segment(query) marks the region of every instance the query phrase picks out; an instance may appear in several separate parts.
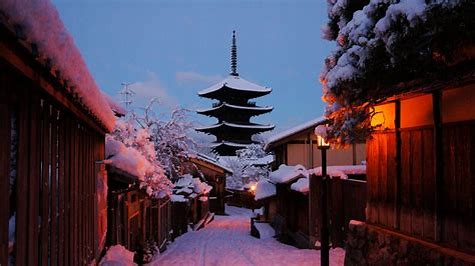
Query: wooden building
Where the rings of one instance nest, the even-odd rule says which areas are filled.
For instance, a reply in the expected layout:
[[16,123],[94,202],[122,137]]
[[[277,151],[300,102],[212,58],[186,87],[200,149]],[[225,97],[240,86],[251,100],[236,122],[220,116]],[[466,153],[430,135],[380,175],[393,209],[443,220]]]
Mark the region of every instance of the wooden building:
[[212,192],[213,187],[204,182],[198,177],[194,177],[190,174],[185,174],[175,182],[175,186],[173,190],[173,195],[171,196],[172,206],[173,235],[172,237],[174,238],[188,231],[188,225],[194,230],[197,230],[201,228],[211,221],[214,217],[214,213],[210,213],[209,196],[211,190]]
[[190,162],[196,166],[198,171],[202,174],[207,183],[213,187],[209,194],[209,207],[210,211],[216,214],[225,214],[226,180],[227,176],[232,174],[232,170],[226,167],[221,164],[216,160],[212,158],[202,154],[198,154],[195,156],[190,156]]
[[[317,118],[297,126],[271,136],[268,139],[265,146],[265,151],[274,153],[275,157],[274,169],[282,164],[291,165],[295,165],[299,164],[304,166],[309,169],[321,166],[321,153],[316,144],[316,137],[314,133],[315,127],[326,122],[324,118]],[[349,147],[341,149],[331,149],[327,151],[327,165],[359,165],[366,160],[366,151],[364,142],[358,144],[354,144]]]
[[[111,165],[107,165],[108,177],[108,220],[107,245],[111,246],[120,244],[129,250],[142,252],[146,245],[154,243],[160,250],[164,250],[166,246],[166,242],[170,239],[171,221],[171,205],[169,197],[157,199],[150,196],[141,188],[137,177],[129,174]],[[143,262],[143,258],[138,258],[139,262]]]
[[[6,10],[1,10],[0,17],[0,133],[2,144],[0,148],[0,252],[0,265],[7,265],[11,263],[18,265],[86,265],[98,259],[103,248],[106,229],[102,208],[97,202],[102,192],[96,189],[104,173],[99,164],[104,158],[104,135],[109,130],[103,119],[98,118],[97,109],[83,98],[82,87],[73,89],[61,74],[61,69],[55,68],[47,54],[38,51],[38,47],[21,27],[11,21]],[[101,94],[93,88],[89,88],[91,95]]]
[[[379,127],[367,143],[368,167],[367,180],[368,188],[367,223],[355,223],[351,226],[355,229],[350,241],[363,241],[368,244],[366,231],[394,242],[395,248],[405,245],[404,254],[397,254],[411,264],[444,264],[471,265],[475,264],[475,104],[475,70],[473,62],[450,68],[441,76],[406,83],[404,89],[398,88],[402,93],[389,98],[375,108],[382,113],[373,117],[372,124]],[[363,251],[363,258],[369,262],[376,261],[391,263],[390,256],[394,253],[391,249],[386,259],[380,248],[386,248],[386,244],[369,244],[365,250],[350,244],[350,253]],[[348,263],[359,263],[355,256],[347,256]],[[356,230],[364,233],[356,235]]]

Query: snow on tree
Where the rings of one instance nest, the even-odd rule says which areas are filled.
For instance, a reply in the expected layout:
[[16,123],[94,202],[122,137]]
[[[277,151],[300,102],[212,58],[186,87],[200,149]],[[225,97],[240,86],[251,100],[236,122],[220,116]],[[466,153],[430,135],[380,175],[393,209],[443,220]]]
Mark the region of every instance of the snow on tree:
[[475,37],[475,21],[472,17],[475,11],[475,3],[471,0],[370,0],[351,1],[343,0],[329,0],[328,11],[329,21],[323,30],[324,37],[337,42],[337,47],[327,58],[320,77],[323,88],[323,100],[327,102],[326,115],[333,122],[328,133],[331,141],[335,143],[351,143],[364,140],[373,131],[370,121],[374,113],[373,105],[385,98],[408,90],[410,86],[402,86],[401,83],[436,76],[449,67],[474,58],[473,49]]
[[233,171],[232,175],[228,176],[226,184],[228,188],[237,189],[241,189],[247,184],[251,182],[256,182],[264,178],[267,178],[269,173],[269,167],[265,159],[269,156],[264,150],[262,144],[252,144],[247,146],[247,148],[236,151],[237,156],[227,157],[223,160],[226,165]]
[[150,128],[139,127],[133,116],[128,115],[123,119],[117,120],[116,126],[111,134],[106,137],[106,158],[112,161],[112,165],[122,170],[138,177],[140,181],[140,187],[145,189],[149,195],[160,198],[171,194],[172,184],[165,174],[161,164],[157,158],[156,154],[150,133]]
[[176,179],[181,175],[188,160],[188,155],[192,153],[196,146],[194,140],[189,136],[189,132],[193,130],[193,124],[188,119],[188,110],[182,108],[178,108],[172,111],[169,120],[161,119],[155,114],[152,108],[154,104],[158,103],[157,99],[152,99],[148,105],[144,109],[144,115],[142,116],[135,114],[135,118],[142,127],[149,129],[150,135],[150,139],[153,143],[157,159],[164,168],[168,176],[172,179]]

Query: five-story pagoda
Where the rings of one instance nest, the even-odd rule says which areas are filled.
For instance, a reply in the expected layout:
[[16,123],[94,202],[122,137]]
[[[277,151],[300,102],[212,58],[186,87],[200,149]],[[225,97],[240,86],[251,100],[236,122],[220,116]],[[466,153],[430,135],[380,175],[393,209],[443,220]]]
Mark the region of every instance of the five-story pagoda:
[[274,129],[274,125],[264,125],[250,122],[251,117],[263,114],[272,111],[273,107],[268,106],[262,107],[249,100],[269,94],[272,90],[271,88],[259,86],[241,78],[237,72],[237,52],[235,32],[233,30],[233,35],[231,53],[231,73],[227,78],[205,90],[200,91],[197,95],[207,98],[217,100],[217,102],[213,103],[212,108],[197,111],[198,113],[216,118],[218,121],[215,125],[197,128],[195,130],[216,136],[216,140],[212,145],[213,151],[222,156],[234,156],[236,151],[244,148],[248,145],[254,143],[252,136],[256,134]]

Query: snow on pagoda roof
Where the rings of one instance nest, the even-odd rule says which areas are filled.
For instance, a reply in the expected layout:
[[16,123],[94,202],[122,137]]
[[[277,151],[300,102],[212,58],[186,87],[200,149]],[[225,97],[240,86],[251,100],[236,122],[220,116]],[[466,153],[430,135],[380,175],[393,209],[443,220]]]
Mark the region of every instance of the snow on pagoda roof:
[[243,144],[231,142],[225,141],[220,141],[222,142],[212,143],[210,146],[213,148],[223,145],[229,146],[231,147],[235,147],[244,148],[251,144]]
[[265,150],[269,149],[272,145],[272,144],[284,139],[290,136],[294,135],[312,127],[315,127],[320,124],[324,122],[326,119],[325,117],[319,117],[317,118],[309,121],[291,128],[271,136],[267,139],[266,144],[264,147]]
[[226,86],[226,87],[237,90],[253,92],[269,93],[273,90],[272,89],[268,87],[264,87],[253,83],[246,80],[238,76],[229,75],[229,76],[220,82],[210,87],[199,92],[198,91],[198,95],[202,96],[212,92],[217,91]]
[[197,110],[198,113],[202,113],[211,111],[219,109],[225,106],[227,107],[244,110],[261,111],[269,111],[273,110],[273,107],[271,106],[257,107],[249,106],[251,107],[246,106],[242,106],[229,104],[225,102],[224,102],[220,105],[212,108],[206,109]]
[[250,124],[238,124],[226,122],[222,122],[214,125],[204,127],[196,128],[197,131],[201,131],[204,130],[218,128],[224,126],[228,126],[233,128],[237,128],[256,129],[273,129],[275,126],[271,124],[270,125]]

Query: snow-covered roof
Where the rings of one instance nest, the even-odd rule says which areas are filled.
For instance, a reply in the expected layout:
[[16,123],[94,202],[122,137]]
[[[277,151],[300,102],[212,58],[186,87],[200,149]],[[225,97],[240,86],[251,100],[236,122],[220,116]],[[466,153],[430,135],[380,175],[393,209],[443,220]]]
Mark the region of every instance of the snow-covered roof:
[[266,150],[271,148],[273,144],[293,135],[297,134],[310,128],[315,127],[327,120],[323,117],[319,117],[317,118],[309,121],[291,128],[271,136],[267,139],[266,144],[264,148]]
[[218,161],[218,160],[206,155],[201,153],[196,153],[198,154],[193,154],[187,155],[191,158],[194,158],[205,161],[218,167],[232,174],[234,172],[229,168],[227,167],[223,164]]
[[287,183],[292,181],[300,177],[308,177],[308,173],[305,167],[299,164],[294,166],[290,166],[283,164],[279,166],[279,168],[275,171],[271,172],[269,176],[270,180],[275,183]]
[[273,90],[270,88],[261,86],[248,81],[239,76],[237,76],[229,75],[229,76],[220,82],[210,87],[199,92],[198,91],[198,95],[202,96],[207,94],[218,90],[224,87],[226,87],[237,90],[255,92],[269,93]]
[[269,130],[274,128],[275,126],[271,124],[270,125],[250,124],[239,124],[227,122],[224,121],[224,122],[219,123],[214,125],[196,128],[197,131],[201,131],[204,130],[217,128],[225,126],[233,128],[252,129],[265,129]]
[[[212,187],[205,182],[201,181],[199,178],[195,178],[191,175],[189,174],[185,174],[179,179],[175,182],[175,185],[174,194],[184,193],[189,195],[190,196],[196,193],[196,194],[200,195],[201,194],[205,194],[209,193],[212,189]],[[192,189],[192,193],[185,193],[190,191],[183,188],[187,188]]]
[[265,179],[261,179],[261,180],[257,182],[256,187],[254,199],[256,200],[260,200],[266,198],[276,195],[276,189],[275,185],[271,183],[267,180]]
[[119,116],[125,116],[127,112],[119,103],[112,99],[109,95],[104,92],[102,92],[103,95],[107,101],[111,110]]
[[100,91],[72,37],[66,29],[54,5],[49,1],[15,0],[2,0],[0,3],[0,9],[8,18],[11,23],[21,26],[28,42],[36,45],[39,55],[37,60],[42,60],[46,58],[51,60],[52,69],[52,73],[57,71],[60,73],[63,80],[67,80],[69,85],[67,89],[72,96],[77,95],[74,99],[84,105],[86,109],[90,110],[93,116],[98,119],[107,130],[112,130],[115,123],[115,117],[106,100]]
[[211,111],[220,109],[221,108],[226,107],[243,110],[260,111],[272,111],[273,109],[273,107],[269,106],[242,106],[230,104],[224,102],[219,105],[215,107],[206,109],[201,109],[196,111],[199,113],[203,113]]

